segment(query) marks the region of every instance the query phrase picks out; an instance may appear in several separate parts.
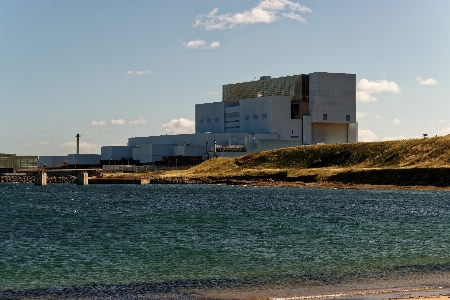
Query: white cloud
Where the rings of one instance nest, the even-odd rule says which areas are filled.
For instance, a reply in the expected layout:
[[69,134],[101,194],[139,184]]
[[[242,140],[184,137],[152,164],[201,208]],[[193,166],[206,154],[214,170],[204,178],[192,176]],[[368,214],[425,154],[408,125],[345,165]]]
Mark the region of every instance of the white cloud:
[[212,49],[220,47],[220,43],[219,41],[213,42],[209,44],[206,41],[197,39],[198,40],[193,40],[186,43],[183,43],[183,46],[187,49]]
[[436,120],[438,121],[433,120],[429,122],[431,123],[430,124],[441,123],[445,123],[448,121],[444,120]]
[[133,71],[131,70],[127,72],[127,74],[132,75],[134,75],[132,74],[139,76],[144,75],[148,75],[152,74],[152,71],[150,70],[145,70]]
[[408,139],[405,136],[401,135],[394,137],[385,137],[381,140],[384,141],[388,141],[399,140]]
[[106,122],[104,121],[92,121],[92,125],[95,125],[102,126],[106,125]]
[[218,41],[214,42],[213,41],[210,45],[210,48],[216,48],[220,47],[220,42]]
[[288,0],[260,0],[257,6],[245,11],[236,13],[230,13],[218,15],[218,8],[215,8],[207,14],[198,15],[193,25],[196,26],[202,27],[207,30],[217,30],[230,29],[236,26],[241,26],[253,24],[264,23],[268,24],[274,22],[280,18],[280,17],[294,19],[300,22],[307,22],[298,12],[305,13],[313,11],[305,6],[299,3]]
[[168,123],[162,125],[161,127],[165,129],[166,133],[170,134],[174,134],[193,133],[195,130],[195,123],[194,121],[183,118],[178,118],[180,119],[174,119],[172,120]]
[[128,123],[137,125],[140,124],[146,124],[148,122],[147,119],[144,118],[140,116],[138,119],[130,122]]
[[358,141],[363,142],[369,142],[376,141],[377,139],[377,135],[370,130],[366,130],[358,129]]
[[282,13],[281,15],[284,17],[296,20],[300,22],[306,22],[306,19],[300,15],[293,12],[290,12],[286,13]]
[[382,116],[378,114],[374,116],[374,119],[380,119],[381,117]]
[[397,118],[396,117],[393,121],[393,124],[397,125],[401,124],[401,121]]
[[113,120],[115,119],[111,120],[111,124],[114,125],[124,125],[126,123],[125,120],[121,119]]
[[438,83],[435,79],[431,78],[429,78],[425,80],[421,79],[423,78],[417,77],[417,81],[418,80],[420,85],[437,85]]
[[450,134],[450,127],[448,127],[437,131],[436,134],[436,135],[440,136],[444,136]]
[[44,142],[26,143],[23,145],[27,146],[46,146],[50,145],[50,142],[48,142],[44,141]]
[[356,116],[359,120],[360,119],[364,118],[368,115],[364,112],[356,112]]
[[[85,142],[80,142],[79,145],[80,149],[80,153],[94,153],[92,154],[100,153],[101,146],[99,145],[94,144]],[[77,142],[66,142],[57,146],[57,148],[66,150],[70,153],[68,154],[72,154],[76,153]]]
[[382,80],[370,81],[363,78],[358,82],[356,90],[356,100],[362,102],[372,102],[377,101],[377,98],[373,97],[372,94],[386,92],[390,92],[397,95],[400,91],[398,84],[392,81]]

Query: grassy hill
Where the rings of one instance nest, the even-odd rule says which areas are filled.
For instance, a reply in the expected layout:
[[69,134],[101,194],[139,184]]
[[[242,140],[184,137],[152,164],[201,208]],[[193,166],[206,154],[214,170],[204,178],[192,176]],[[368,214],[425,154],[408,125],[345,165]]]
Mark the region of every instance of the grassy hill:
[[416,139],[395,141],[325,145],[315,145],[280,149],[250,154],[237,158],[219,158],[209,160],[188,170],[165,174],[168,176],[184,176],[190,178],[203,178],[218,179],[229,178],[248,179],[265,178],[280,179],[288,181],[330,181],[377,184],[417,184],[450,185],[450,136],[423,139]]

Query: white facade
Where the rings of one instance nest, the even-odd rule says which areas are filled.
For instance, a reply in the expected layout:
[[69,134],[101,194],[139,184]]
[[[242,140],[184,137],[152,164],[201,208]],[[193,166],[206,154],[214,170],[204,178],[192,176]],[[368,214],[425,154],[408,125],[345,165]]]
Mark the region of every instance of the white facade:
[[[286,147],[323,143],[340,143],[357,142],[356,103],[356,76],[352,74],[318,72],[307,75],[297,75],[278,78],[263,77],[257,81],[222,86],[224,93],[222,102],[215,102],[195,105],[195,134],[167,135],[129,138],[127,146],[102,146],[102,160],[111,159],[119,159],[130,156],[144,164],[163,160],[172,155],[212,157],[215,140],[217,147],[216,156],[232,157],[260,151]],[[251,98],[238,99],[243,95]]]

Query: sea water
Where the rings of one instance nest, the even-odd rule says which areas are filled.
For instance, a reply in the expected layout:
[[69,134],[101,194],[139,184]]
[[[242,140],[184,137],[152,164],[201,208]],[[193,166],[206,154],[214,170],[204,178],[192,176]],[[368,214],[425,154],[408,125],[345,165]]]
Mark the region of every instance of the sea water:
[[448,289],[450,284],[450,192],[440,191],[358,190],[204,185],[96,185],[80,186],[65,184],[36,185],[3,183],[0,188],[0,299],[128,299],[267,298],[274,297],[295,299],[337,297],[342,296],[363,298],[397,289],[404,292]]

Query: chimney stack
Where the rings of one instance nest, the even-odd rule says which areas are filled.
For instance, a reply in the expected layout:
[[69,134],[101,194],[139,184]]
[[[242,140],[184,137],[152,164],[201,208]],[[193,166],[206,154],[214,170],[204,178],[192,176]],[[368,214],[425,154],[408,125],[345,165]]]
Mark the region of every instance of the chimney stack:
[[76,154],[79,154],[79,142],[80,134],[78,134],[76,135],[77,141],[77,149]]

